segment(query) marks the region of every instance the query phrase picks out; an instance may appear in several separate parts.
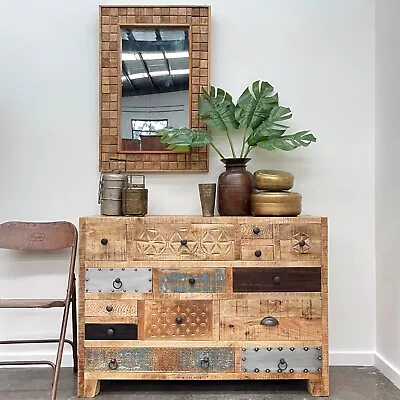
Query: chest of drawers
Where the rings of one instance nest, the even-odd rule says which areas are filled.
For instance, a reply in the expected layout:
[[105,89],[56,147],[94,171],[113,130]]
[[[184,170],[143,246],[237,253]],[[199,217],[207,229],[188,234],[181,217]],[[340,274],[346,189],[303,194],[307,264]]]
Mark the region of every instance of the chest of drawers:
[[238,379],[306,379],[310,394],[317,396],[329,396],[328,327],[328,238],[327,218],[321,217],[301,217],[281,218],[237,217],[155,216],[151,217],[81,217],[80,222],[79,276],[79,352],[78,397],[93,397],[100,391],[100,380],[121,379],[195,379],[199,380]]

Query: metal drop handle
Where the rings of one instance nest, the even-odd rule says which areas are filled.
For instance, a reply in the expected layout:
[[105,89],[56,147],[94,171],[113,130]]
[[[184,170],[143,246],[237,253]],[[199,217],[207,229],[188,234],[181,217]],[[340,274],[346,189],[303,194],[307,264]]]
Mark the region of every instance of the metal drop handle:
[[117,359],[111,359],[108,365],[110,370],[116,370],[118,368],[118,364],[116,360]]
[[113,282],[113,287],[116,289],[120,289],[122,286],[122,282],[120,278],[115,278],[115,280]]
[[203,357],[205,358],[201,359],[200,364],[201,368],[205,369],[209,368],[210,364],[210,361],[208,357]]
[[278,364],[278,372],[281,372],[286,370],[288,366],[288,365],[284,358],[280,359],[280,360]]
[[279,321],[274,317],[268,316],[266,317],[264,317],[260,322],[261,325],[266,326],[274,326],[279,325]]

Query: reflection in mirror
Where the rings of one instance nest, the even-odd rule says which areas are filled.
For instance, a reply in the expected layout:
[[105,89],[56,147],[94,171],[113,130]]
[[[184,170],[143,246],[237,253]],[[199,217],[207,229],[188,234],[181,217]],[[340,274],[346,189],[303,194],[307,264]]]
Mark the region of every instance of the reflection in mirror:
[[127,152],[143,152],[166,151],[166,145],[161,143],[157,131],[168,126],[181,127],[189,125],[189,27],[140,27],[136,28],[124,27],[121,31],[121,89],[120,150]]

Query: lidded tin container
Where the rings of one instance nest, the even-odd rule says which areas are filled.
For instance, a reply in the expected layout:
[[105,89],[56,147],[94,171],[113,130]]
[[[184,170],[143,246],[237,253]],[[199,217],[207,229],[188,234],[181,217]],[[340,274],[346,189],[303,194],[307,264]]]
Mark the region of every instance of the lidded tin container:
[[[147,214],[148,210],[148,189],[145,188],[145,179],[144,175],[126,175],[122,192],[122,209],[123,215],[128,216],[143,216]],[[138,183],[138,179],[140,179],[140,183]]]
[[299,193],[293,192],[271,192],[266,191],[262,192],[254,193],[251,196],[251,212],[253,216],[298,216],[301,212],[301,203],[302,197]]
[[118,172],[114,172],[112,173],[102,173],[99,184],[99,188],[98,203],[101,205],[100,210],[101,215],[118,216],[122,215],[122,190],[124,183],[125,179],[125,175]]

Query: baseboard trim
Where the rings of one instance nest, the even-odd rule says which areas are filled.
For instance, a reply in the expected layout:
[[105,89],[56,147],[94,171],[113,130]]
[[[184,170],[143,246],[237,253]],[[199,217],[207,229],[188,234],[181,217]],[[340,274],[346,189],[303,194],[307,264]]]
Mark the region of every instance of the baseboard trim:
[[330,352],[330,366],[374,366],[374,353],[370,352]]
[[383,357],[380,354],[376,353],[375,356],[375,360],[374,364],[376,368],[382,372],[382,374],[386,376],[394,385],[400,389],[400,370],[395,367]]
[[[26,361],[43,360],[47,360],[55,362],[56,358],[56,350],[50,353],[26,352],[0,352],[0,361],[11,361],[9,362],[18,361]],[[68,349],[63,352],[63,356],[61,365],[64,367],[72,367],[73,365],[72,350]],[[17,367],[26,368],[30,366],[0,366],[0,368],[19,368]],[[51,367],[46,365],[31,366],[30,367]]]

